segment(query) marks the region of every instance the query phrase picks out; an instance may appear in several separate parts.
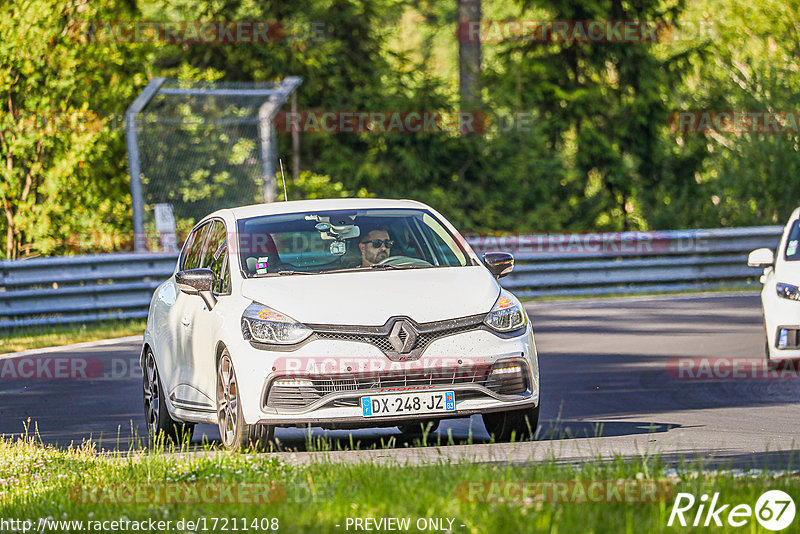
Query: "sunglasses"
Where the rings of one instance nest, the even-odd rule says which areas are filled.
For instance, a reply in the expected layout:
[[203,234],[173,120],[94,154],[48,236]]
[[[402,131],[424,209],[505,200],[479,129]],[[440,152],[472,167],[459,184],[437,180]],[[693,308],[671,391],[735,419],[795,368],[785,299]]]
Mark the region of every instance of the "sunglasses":
[[383,245],[386,249],[390,248],[394,245],[394,241],[389,239],[385,240],[384,240],[374,239],[376,240],[372,240],[365,242],[367,243],[371,243],[372,247],[377,249],[381,247]]

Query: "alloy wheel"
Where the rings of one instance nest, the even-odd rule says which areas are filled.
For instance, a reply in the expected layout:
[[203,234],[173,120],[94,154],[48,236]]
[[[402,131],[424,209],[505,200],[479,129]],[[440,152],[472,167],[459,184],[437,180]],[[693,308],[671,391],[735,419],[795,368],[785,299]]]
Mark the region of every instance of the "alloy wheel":
[[145,416],[149,432],[151,436],[155,436],[158,431],[159,404],[160,402],[158,373],[154,357],[152,351],[148,351],[145,362],[145,367],[143,375],[144,401]]
[[232,363],[228,354],[223,354],[218,366],[217,387],[217,410],[220,433],[223,443],[226,447],[230,447],[236,438],[238,418],[238,388]]

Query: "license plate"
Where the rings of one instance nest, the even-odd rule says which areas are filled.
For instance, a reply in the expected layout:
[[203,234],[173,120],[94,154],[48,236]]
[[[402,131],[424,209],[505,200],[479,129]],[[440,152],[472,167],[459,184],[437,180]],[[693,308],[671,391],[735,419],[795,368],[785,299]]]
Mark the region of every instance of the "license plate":
[[397,416],[413,414],[423,414],[449,412],[455,411],[455,396],[453,391],[441,391],[437,392],[426,392],[369,396],[361,397],[362,412],[364,417],[385,416]]

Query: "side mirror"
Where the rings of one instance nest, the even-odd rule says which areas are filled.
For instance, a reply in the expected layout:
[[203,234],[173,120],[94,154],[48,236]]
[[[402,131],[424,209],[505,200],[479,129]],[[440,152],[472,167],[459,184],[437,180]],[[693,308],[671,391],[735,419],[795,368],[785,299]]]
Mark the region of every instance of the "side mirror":
[[748,260],[748,266],[752,267],[763,268],[774,266],[774,254],[772,250],[768,248],[759,248],[749,253]]
[[498,279],[508,275],[513,270],[514,264],[514,258],[510,253],[500,252],[486,252],[482,258],[483,262],[487,269]]
[[215,280],[215,274],[209,269],[204,268],[200,269],[192,269],[180,271],[176,274],[176,282],[180,290],[184,293],[190,295],[198,295],[203,299],[209,310],[213,308],[217,301],[213,293],[213,288]]

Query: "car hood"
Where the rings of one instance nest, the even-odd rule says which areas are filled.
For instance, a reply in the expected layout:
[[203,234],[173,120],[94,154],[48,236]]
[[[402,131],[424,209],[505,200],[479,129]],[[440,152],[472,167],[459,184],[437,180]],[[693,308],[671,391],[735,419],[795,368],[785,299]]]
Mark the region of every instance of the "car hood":
[[499,286],[491,274],[482,266],[448,267],[410,270],[365,271],[308,275],[290,275],[243,280],[241,292],[243,296],[273,308],[303,323],[378,326],[386,323],[392,316],[407,316],[419,323],[449,319],[489,312],[499,295]]

